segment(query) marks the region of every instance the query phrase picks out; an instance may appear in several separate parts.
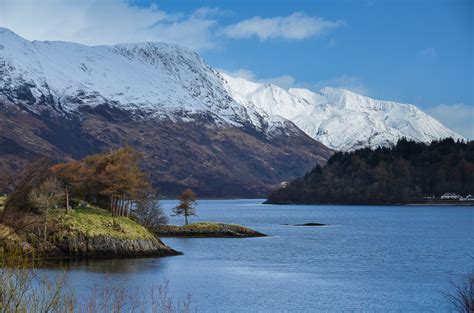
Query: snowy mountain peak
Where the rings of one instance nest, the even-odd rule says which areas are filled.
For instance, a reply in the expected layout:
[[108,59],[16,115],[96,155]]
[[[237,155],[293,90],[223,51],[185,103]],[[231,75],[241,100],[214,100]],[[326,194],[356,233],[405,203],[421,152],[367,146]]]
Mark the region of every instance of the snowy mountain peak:
[[236,78],[223,74],[228,85],[228,89],[232,91],[236,99],[250,103],[260,112],[283,117],[293,122],[311,137],[336,150],[348,151],[364,147],[374,147],[392,145],[402,138],[425,142],[449,137],[463,141],[463,137],[442,125],[442,124],[413,105],[394,102],[377,100],[343,89],[326,87],[317,92],[301,88],[292,88],[288,90],[272,85],[266,85],[253,82],[248,82],[241,78]]
[[178,118],[188,118],[190,114],[209,114],[220,123],[239,125],[252,124],[261,129],[267,127],[262,116],[237,102],[229,95],[222,83],[222,77],[202,60],[196,52],[173,44],[150,42],[104,46],[87,46],[75,43],[44,41],[28,41],[5,29],[1,29],[0,37],[0,71],[3,75],[0,79],[0,97],[20,99],[19,93],[27,92],[28,101],[23,101],[30,111],[37,112],[49,110],[48,106],[39,105],[42,99],[50,99],[50,104],[55,110],[67,113],[76,112],[83,106],[94,106],[106,103],[112,104],[121,109],[139,113],[140,116]]

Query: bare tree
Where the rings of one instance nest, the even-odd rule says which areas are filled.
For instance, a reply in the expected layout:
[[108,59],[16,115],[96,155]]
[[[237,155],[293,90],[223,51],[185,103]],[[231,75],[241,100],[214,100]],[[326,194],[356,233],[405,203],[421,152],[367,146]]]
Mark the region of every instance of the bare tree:
[[4,204],[4,208],[0,219],[0,223],[2,223],[6,214],[11,207],[19,210],[29,210],[30,208],[28,196],[32,190],[40,185],[47,178],[51,175],[50,168],[50,163],[48,159],[44,158],[41,158],[32,162],[26,167],[15,185],[11,194],[7,198]]
[[174,209],[173,207],[173,212],[176,216],[183,215],[185,218],[185,225],[189,224],[188,223],[188,217],[191,216],[195,216],[196,214],[195,201],[196,203],[196,194],[189,188],[187,188],[187,189],[183,191],[181,195],[179,197],[180,203]]
[[153,232],[158,227],[163,224],[167,224],[168,220],[167,216],[163,212],[159,204],[158,197],[157,193],[147,193],[137,200],[135,209],[133,213],[133,217],[142,225],[148,229]]
[[459,282],[452,282],[453,291],[446,296],[453,307],[457,312],[468,313],[474,313],[474,273],[465,276],[463,280]]
[[32,206],[38,210],[43,213],[44,223],[44,240],[46,243],[47,237],[48,211],[49,210],[54,208],[60,204],[63,200],[64,193],[60,181],[54,176],[50,176],[40,185],[32,190],[28,195],[29,201]]
[[60,181],[54,176],[51,176],[42,183],[37,187],[32,190],[28,195],[31,206],[42,211],[48,209],[53,208],[60,204],[62,199],[64,195]]

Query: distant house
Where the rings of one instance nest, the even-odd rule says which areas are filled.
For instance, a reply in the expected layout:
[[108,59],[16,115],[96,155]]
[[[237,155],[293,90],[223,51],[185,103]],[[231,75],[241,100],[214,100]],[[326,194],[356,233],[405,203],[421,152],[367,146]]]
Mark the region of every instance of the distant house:
[[465,197],[460,199],[460,201],[474,201],[474,196],[470,194]]
[[462,198],[461,196],[454,193],[445,193],[441,196],[441,200],[458,200]]
[[287,188],[289,184],[287,181],[284,181],[279,184],[279,188]]

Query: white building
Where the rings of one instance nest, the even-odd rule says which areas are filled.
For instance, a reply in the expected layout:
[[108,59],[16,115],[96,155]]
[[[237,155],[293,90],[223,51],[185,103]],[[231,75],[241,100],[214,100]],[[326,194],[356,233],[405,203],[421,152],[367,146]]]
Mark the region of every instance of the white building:
[[441,196],[441,200],[458,200],[462,198],[461,196],[454,193],[445,193]]

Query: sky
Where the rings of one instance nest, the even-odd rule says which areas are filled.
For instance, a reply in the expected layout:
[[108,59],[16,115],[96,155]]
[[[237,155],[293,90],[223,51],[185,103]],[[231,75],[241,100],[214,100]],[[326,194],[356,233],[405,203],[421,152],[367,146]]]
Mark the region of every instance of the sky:
[[474,0],[325,0],[271,0],[225,0],[218,1],[178,0],[0,0],[0,26],[8,28],[29,40],[56,40],[71,41],[91,45],[146,41],[173,42],[198,51],[208,64],[229,74],[257,81],[276,84],[284,88],[303,87],[316,91],[325,86],[344,88],[373,98],[414,104],[469,139],[474,139]]

